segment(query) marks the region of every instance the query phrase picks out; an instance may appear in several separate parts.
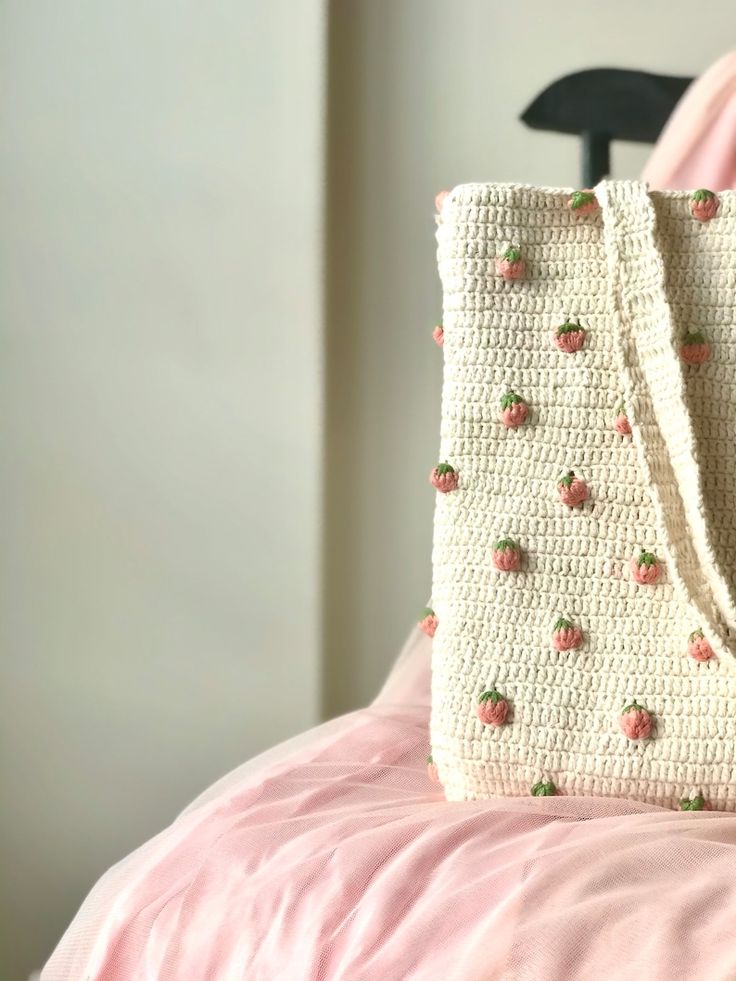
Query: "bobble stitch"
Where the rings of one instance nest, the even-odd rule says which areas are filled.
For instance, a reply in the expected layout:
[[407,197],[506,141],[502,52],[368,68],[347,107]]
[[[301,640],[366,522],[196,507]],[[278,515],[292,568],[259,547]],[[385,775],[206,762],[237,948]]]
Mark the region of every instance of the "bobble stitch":
[[432,754],[427,757],[427,773],[430,780],[435,783],[439,783],[438,769],[436,764],[433,760]]
[[634,701],[623,708],[619,721],[620,728],[629,740],[642,740],[650,737],[652,729],[652,719],[650,714],[644,707]]
[[712,648],[710,644],[704,636],[702,629],[698,628],[689,635],[688,640],[688,655],[699,662],[704,662],[709,660],[715,656]]
[[530,790],[530,794],[535,797],[552,796],[559,795],[555,784],[551,781],[540,781],[533,785]]
[[680,357],[687,365],[699,365],[704,363],[709,360],[711,352],[710,347],[703,333],[699,331],[688,331],[685,336],[679,350]]
[[442,325],[438,325],[434,327],[432,332],[432,336],[436,344],[440,347],[442,347],[444,343],[444,330]]
[[447,493],[457,489],[459,482],[459,476],[456,470],[452,466],[445,462],[437,465],[430,471],[429,480],[433,487],[442,493]]
[[661,567],[659,562],[654,554],[643,549],[637,557],[631,557],[630,564],[634,580],[639,584],[655,584],[660,577]]
[[691,194],[690,199],[690,208],[692,216],[697,220],[701,222],[706,222],[712,219],[715,215],[719,206],[719,200],[713,192],[707,189],[698,189]]
[[496,259],[496,270],[504,279],[508,281],[520,279],[524,275],[525,267],[524,261],[521,257],[521,250],[516,246],[511,246],[504,251],[501,257]]
[[527,403],[519,396],[513,392],[509,391],[501,399],[501,408],[500,419],[507,428],[516,428],[522,425],[526,420],[529,412]]
[[580,629],[571,622],[564,618],[560,618],[554,623],[553,634],[553,644],[557,651],[564,651],[576,649],[580,647],[582,643],[582,633]]
[[578,323],[567,321],[556,328],[553,333],[553,341],[558,348],[565,353],[573,353],[579,351],[583,346],[586,335],[586,330]]
[[614,428],[617,433],[622,436],[630,436],[632,433],[631,426],[623,404],[622,402],[617,409],[617,414],[614,423]]
[[561,502],[571,508],[581,504],[588,498],[589,492],[586,483],[581,479],[576,477],[571,469],[567,474],[560,479],[557,485],[559,495]]
[[495,727],[499,727],[505,723],[508,714],[509,706],[505,698],[494,688],[493,688],[482,693],[476,710],[479,719],[485,725],[491,725]]
[[439,621],[432,608],[426,607],[423,612],[422,616],[418,622],[418,625],[425,635],[431,638],[434,637]]
[[519,570],[521,556],[520,549],[517,543],[511,539],[505,538],[497,541],[493,547],[492,558],[493,564],[497,570],[504,572],[515,571]]
[[708,811],[712,810],[710,803],[703,797],[702,792],[689,798],[683,798],[679,800],[680,811]]
[[599,203],[595,195],[591,189],[577,190],[573,193],[568,202],[570,208],[575,214],[583,215],[593,213],[599,209]]
[[446,190],[442,190],[437,193],[434,199],[435,209],[438,215],[441,214],[445,201],[449,195],[450,192]]

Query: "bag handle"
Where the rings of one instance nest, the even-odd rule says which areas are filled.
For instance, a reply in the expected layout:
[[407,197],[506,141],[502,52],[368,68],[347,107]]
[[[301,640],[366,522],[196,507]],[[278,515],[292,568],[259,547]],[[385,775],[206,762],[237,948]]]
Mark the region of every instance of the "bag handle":
[[655,197],[644,182],[604,180],[594,190],[602,209],[604,242],[613,319],[633,437],[642,471],[650,484],[659,533],[675,586],[697,612],[700,625],[714,649],[736,669],[736,606],[731,588],[715,554],[705,508],[697,444],[686,397],[683,368],[677,352],[676,325],[667,296],[664,260],[657,245]]

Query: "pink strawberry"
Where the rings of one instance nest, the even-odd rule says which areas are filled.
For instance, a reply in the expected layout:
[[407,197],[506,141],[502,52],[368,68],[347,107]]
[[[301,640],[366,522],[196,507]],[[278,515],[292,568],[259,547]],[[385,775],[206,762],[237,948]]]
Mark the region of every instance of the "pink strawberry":
[[500,727],[506,720],[509,708],[508,703],[504,697],[494,688],[493,688],[482,693],[477,708],[477,715],[481,722],[486,725],[491,725],[495,727]]
[[586,336],[586,332],[579,322],[575,323],[569,321],[555,328],[553,335],[553,340],[556,346],[562,351],[566,353],[573,353],[580,350],[583,346]]
[[436,489],[442,493],[447,493],[458,488],[459,476],[456,470],[452,466],[445,462],[439,464],[430,471],[429,481]]
[[512,246],[506,249],[502,256],[496,259],[496,271],[506,280],[515,280],[520,278],[524,275],[525,265],[521,255],[521,250],[517,247]]
[[690,209],[694,218],[701,222],[705,222],[711,220],[715,215],[718,209],[719,201],[717,197],[712,191],[705,189],[698,189],[691,194],[690,201]]
[[494,565],[497,570],[505,572],[518,570],[520,566],[520,560],[521,556],[519,547],[517,543],[510,539],[501,539],[494,544],[492,554],[492,560]]
[[437,765],[433,760],[432,754],[427,757],[427,772],[429,779],[436,783],[439,782],[438,771]]
[[433,638],[439,622],[437,616],[431,608],[428,607],[424,609],[422,616],[418,622],[418,626],[428,637]]
[[436,194],[434,201],[436,211],[439,215],[441,213],[445,202],[450,192],[446,190],[442,190]]
[[536,783],[531,787],[530,794],[535,797],[552,796],[559,795],[555,784],[551,781],[541,781]]
[[657,582],[660,576],[661,568],[659,562],[654,554],[643,549],[638,556],[631,557],[630,564],[634,580],[639,584],[653,584]]
[[554,647],[559,651],[565,651],[579,648],[582,643],[582,633],[580,629],[571,622],[564,618],[560,618],[554,623],[553,641]]
[[690,365],[699,365],[709,360],[711,351],[703,333],[699,331],[688,331],[685,336],[679,350],[680,358],[686,363]]
[[702,629],[698,628],[689,635],[688,640],[688,654],[697,661],[704,662],[709,660],[714,657],[714,652],[710,644],[704,636]]
[[571,210],[577,214],[582,215],[591,213],[599,209],[599,204],[595,195],[591,189],[576,190],[570,198],[568,203]]
[[436,344],[441,347],[444,343],[444,330],[442,325],[438,325],[434,327],[432,332],[432,336]]
[[623,404],[620,404],[617,409],[617,413],[614,424],[615,431],[620,435],[627,436],[631,435],[631,426]]
[[680,799],[679,804],[681,811],[708,811],[712,810],[710,803],[706,801],[702,794],[697,794],[697,795],[687,798]]
[[572,470],[562,477],[558,483],[558,491],[560,499],[563,503],[570,507],[574,507],[584,502],[588,497],[588,488],[585,482],[581,479],[576,477]]
[[521,397],[510,391],[501,398],[501,408],[500,419],[507,428],[516,428],[522,425],[526,420],[528,416],[528,407],[525,401]]
[[652,728],[652,719],[650,713],[635,701],[624,707],[619,720],[620,727],[622,731],[629,739],[634,740],[648,739],[651,734]]

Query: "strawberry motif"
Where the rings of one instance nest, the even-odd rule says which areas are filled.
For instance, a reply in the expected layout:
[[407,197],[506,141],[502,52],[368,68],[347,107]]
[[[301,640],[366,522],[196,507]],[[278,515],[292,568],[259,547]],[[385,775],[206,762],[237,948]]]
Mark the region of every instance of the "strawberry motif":
[[439,622],[437,616],[431,608],[426,607],[423,612],[422,616],[418,622],[418,626],[428,637],[433,638]]
[[496,271],[506,280],[516,280],[520,278],[524,275],[525,267],[524,261],[521,257],[521,250],[515,246],[511,246],[505,250],[501,257],[496,259]]
[[562,503],[570,507],[574,507],[584,502],[588,497],[588,488],[585,482],[581,479],[576,477],[572,470],[560,479],[557,485],[560,499]]
[[536,783],[532,786],[530,791],[531,795],[536,797],[551,796],[557,795],[557,789],[554,783],[550,781],[547,782],[541,781]]
[[553,335],[553,340],[556,346],[562,351],[566,353],[573,353],[580,350],[583,346],[586,335],[586,330],[581,326],[579,322],[575,323],[568,321],[554,329]]
[[709,811],[712,809],[710,804],[700,793],[692,797],[680,799],[679,804],[681,811]]
[[456,470],[452,466],[445,462],[437,465],[430,471],[429,480],[433,487],[442,493],[447,493],[458,488],[459,476]]
[[432,336],[435,342],[438,346],[442,347],[444,343],[444,330],[442,325],[438,325],[434,327],[432,332]]
[[445,201],[450,193],[446,190],[442,190],[436,194],[434,201],[436,212],[439,214],[441,214]]
[[712,191],[705,189],[698,189],[691,194],[690,201],[690,209],[692,214],[695,219],[701,222],[705,222],[711,220],[715,215],[718,209],[719,201],[716,195]]
[[588,214],[599,210],[599,203],[595,195],[591,189],[577,190],[571,196],[568,203],[571,210],[578,215]]
[[699,331],[688,331],[685,336],[679,350],[680,358],[686,363],[690,365],[699,365],[704,363],[709,360],[711,351],[703,333]]
[[492,560],[496,569],[503,572],[515,571],[519,570],[521,557],[519,545],[511,539],[501,539],[494,544],[492,554]]
[[508,714],[509,706],[505,698],[494,688],[486,691],[481,694],[477,708],[477,713],[478,717],[483,724],[499,727],[505,723]]
[[516,428],[522,425],[526,420],[528,416],[528,406],[522,398],[513,392],[510,391],[501,398],[501,408],[500,419],[507,428]]
[[553,641],[554,647],[559,651],[565,651],[579,648],[582,643],[582,633],[580,629],[571,622],[564,618],[560,618],[554,623]]
[[635,701],[624,707],[619,720],[619,724],[622,731],[630,740],[640,740],[649,738],[652,730],[652,719],[650,713]]
[[427,757],[427,772],[429,779],[436,783],[439,782],[438,771],[437,765],[433,760],[432,754]]
[[622,436],[630,436],[632,431],[628,417],[626,414],[623,402],[617,409],[617,414],[614,423],[614,428],[617,433]]
[[697,661],[704,662],[709,660],[714,657],[714,652],[710,644],[704,636],[702,629],[698,628],[689,635],[688,640],[688,654]]
[[661,567],[659,562],[654,554],[643,549],[637,557],[632,557],[630,561],[630,565],[635,582],[639,584],[653,584],[657,582],[660,576]]

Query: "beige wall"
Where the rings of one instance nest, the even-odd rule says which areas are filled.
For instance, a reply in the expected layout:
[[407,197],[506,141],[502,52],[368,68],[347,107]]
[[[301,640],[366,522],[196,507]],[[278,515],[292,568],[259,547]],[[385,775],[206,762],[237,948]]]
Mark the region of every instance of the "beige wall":
[[98,874],[163,826],[208,783],[254,753],[314,723],[318,717],[319,523],[321,434],[321,230],[323,166],[324,22],[321,0],[198,3],[169,0],[10,0],[0,5],[0,459],[3,508],[0,517],[0,771],[0,979],[14,981],[41,964]]
[[[329,535],[327,595],[327,708],[333,713],[362,703],[376,691],[412,621],[429,596],[433,497],[425,478],[437,455],[442,357],[428,335],[441,310],[440,286],[435,272],[433,202],[435,191],[464,181],[497,180],[568,186],[579,184],[579,140],[532,131],[517,121],[521,111],[540,90],[557,77],[586,67],[630,67],[681,75],[698,74],[726,50],[736,26],[734,7],[721,0],[706,2],[697,11],[684,0],[618,0],[608,3],[585,0],[530,0],[509,4],[472,0],[332,0],[331,9],[329,252]],[[615,177],[637,177],[649,151],[640,145],[617,145],[612,158]]]

